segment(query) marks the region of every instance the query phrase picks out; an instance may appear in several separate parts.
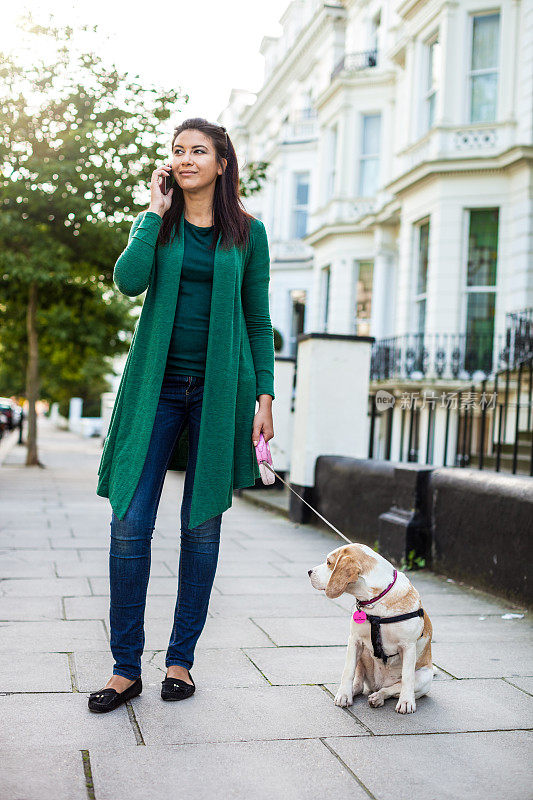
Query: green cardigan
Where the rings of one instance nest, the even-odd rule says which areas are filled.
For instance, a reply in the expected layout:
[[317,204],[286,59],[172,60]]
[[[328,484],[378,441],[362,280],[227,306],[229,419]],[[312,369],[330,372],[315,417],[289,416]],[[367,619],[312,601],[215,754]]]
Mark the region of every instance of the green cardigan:
[[[254,218],[251,222],[249,243],[243,248],[222,249],[218,238],[214,260],[213,283],[200,431],[189,526],[193,528],[232,506],[232,489],[252,486],[260,475],[252,439],[252,430],[258,394],[267,393],[274,397],[274,348],[268,301],[270,259],[266,231],[262,222]],[[141,475],[155,417],[174,320],[184,248],[184,216],[179,219],[179,235],[165,245],[155,245],[162,220],[158,214],[149,211],[140,213],[133,223],[127,246],[116,262],[113,277],[117,288],[126,296],[136,296],[147,290],[141,314],[137,322],[115,401],[98,471],[97,495],[108,497],[117,518],[123,519]],[[186,469],[188,453],[188,425],[175,443],[167,469]]]

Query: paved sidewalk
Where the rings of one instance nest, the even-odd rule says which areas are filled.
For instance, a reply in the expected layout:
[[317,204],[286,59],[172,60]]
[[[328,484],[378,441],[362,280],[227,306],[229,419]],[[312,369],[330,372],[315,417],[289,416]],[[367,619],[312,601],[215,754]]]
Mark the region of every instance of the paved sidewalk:
[[15,444],[0,471],[0,700],[1,708],[0,797],[4,800],[167,800],[175,797],[196,800],[308,800],[312,797],[391,800],[531,799],[531,739],[533,678],[531,625],[523,610],[424,571],[413,576],[434,627],[433,656],[439,671],[429,696],[417,700],[418,712],[402,717],[394,712],[395,699],[374,710],[361,695],[348,710],[334,706],[333,699],[343,667],[352,598],[342,597],[333,602],[311,588],[306,572],[343,540],[311,526],[298,525],[237,498],[223,517],[220,557],[206,626],[198,643],[192,673],[198,688],[193,698],[179,703],[164,703],[159,695],[176,594],[182,473],[168,472],[153,540],[151,577],[148,592],[142,695],[109,714],[93,715],[87,708],[87,694],[105,684],[112,671],[108,622],[108,572],[109,502],[95,494],[100,444],[54,428],[47,419],[39,419],[40,457],[47,469],[23,467],[24,447]]

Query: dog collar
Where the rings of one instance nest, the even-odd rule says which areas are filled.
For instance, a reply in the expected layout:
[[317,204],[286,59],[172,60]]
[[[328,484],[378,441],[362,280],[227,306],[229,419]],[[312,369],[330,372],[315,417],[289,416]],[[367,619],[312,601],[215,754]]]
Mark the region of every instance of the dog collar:
[[366,606],[371,604],[375,602],[381,598],[391,589],[395,582],[397,577],[397,571],[398,570],[394,569],[393,578],[392,582],[388,586],[388,587],[375,597],[368,600],[361,600],[357,599],[356,602],[357,609],[360,610],[361,606]]

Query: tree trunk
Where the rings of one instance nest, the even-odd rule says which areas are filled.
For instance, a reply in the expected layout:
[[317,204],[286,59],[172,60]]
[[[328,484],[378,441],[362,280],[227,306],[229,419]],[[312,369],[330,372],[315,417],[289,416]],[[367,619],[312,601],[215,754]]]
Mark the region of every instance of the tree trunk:
[[40,390],[39,381],[38,348],[38,339],[36,323],[37,303],[37,282],[31,282],[29,288],[26,321],[28,348],[28,358],[26,374],[26,394],[28,402],[28,420],[26,466],[35,465],[42,466],[38,458],[37,445],[37,426],[36,403],[38,399]]

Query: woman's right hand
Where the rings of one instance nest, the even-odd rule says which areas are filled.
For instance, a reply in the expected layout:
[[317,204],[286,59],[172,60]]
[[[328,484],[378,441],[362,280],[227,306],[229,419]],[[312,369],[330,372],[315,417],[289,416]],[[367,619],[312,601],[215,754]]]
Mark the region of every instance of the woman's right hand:
[[162,216],[170,207],[174,190],[172,187],[166,196],[161,190],[161,186],[164,176],[171,177],[171,165],[168,163],[155,169],[152,174],[150,187],[151,193],[150,210]]

